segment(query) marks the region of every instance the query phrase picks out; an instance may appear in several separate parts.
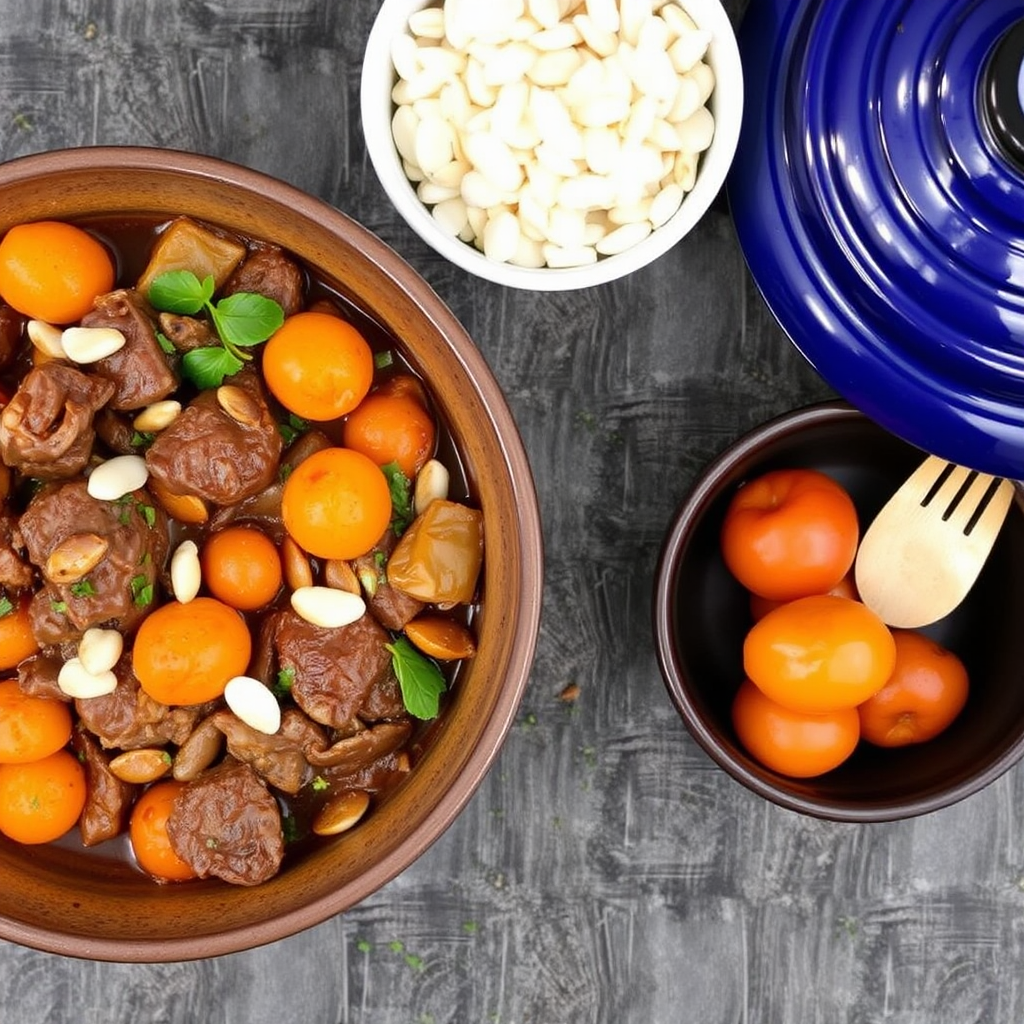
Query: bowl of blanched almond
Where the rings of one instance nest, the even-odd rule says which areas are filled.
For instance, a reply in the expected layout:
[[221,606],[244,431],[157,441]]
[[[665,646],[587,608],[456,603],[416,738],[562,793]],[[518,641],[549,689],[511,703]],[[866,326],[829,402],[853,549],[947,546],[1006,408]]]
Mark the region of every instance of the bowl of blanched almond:
[[742,70],[731,22],[718,0],[498,0],[484,5],[470,0],[384,0],[368,40],[362,72],[361,113],[368,151],[383,188],[412,229],[441,255],[471,273],[506,286],[540,290],[578,289],[613,280],[651,263],[679,242],[703,217],[723,185],[737,145],[743,105]]
[[529,468],[505,400],[471,341],[430,289],[384,244],[326,204],[255,172],[195,155],[142,149],[51,152],[0,168],[0,674],[0,936],[53,952],[112,960],[172,960],[214,955],[278,939],[350,906],[410,864],[449,824],[475,789],[513,719],[533,655],[542,582],[539,521]]

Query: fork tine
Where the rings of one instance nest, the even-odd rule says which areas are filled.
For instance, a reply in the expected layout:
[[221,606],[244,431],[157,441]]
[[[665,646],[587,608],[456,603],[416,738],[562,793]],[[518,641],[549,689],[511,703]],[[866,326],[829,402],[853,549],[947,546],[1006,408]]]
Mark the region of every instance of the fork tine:
[[971,477],[973,471],[962,466],[953,465],[952,470],[942,482],[937,490],[925,504],[941,514],[948,519],[951,506],[964,486]]
[[[946,520],[951,528],[966,532],[968,526],[976,516],[979,508],[986,498],[995,480],[992,476],[982,473],[978,473],[957,502],[954,508],[944,513]],[[979,517],[972,530],[977,528],[980,521]]]
[[969,537],[976,539],[987,539],[993,532],[998,533],[1014,495],[1014,485],[1004,478],[972,528]]
[[953,464],[936,456],[928,455],[907,479],[904,485],[908,491],[913,489],[918,493],[921,504],[926,505],[926,499],[930,493],[937,485],[947,467],[951,467]]

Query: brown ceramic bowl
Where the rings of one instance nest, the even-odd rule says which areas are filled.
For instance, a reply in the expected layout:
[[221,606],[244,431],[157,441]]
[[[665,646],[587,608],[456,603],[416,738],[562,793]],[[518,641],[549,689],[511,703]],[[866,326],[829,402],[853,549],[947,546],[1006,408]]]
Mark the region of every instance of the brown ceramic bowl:
[[972,684],[968,704],[953,725],[929,743],[898,749],[879,749],[862,742],[851,758],[833,772],[807,780],[787,778],[761,766],[741,747],[730,721],[730,703],[743,677],[741,647],[751,622],[747,594],[726,569],[719,550],[719,533],[728,501],[743,482],[772,469],[806,467],[826,471],[846,487],[857,505],[862,530],[924,455],[843,403],[827,403],[789,413],[754,430],[718,457],[698,479],[672,521],[661,553],[654,595],[654,633],[659,662],[671,698],[696,742],[730,775],[756,793],[784,807],[830,820],[868,822],[900,819],[945,807],[983,788],[1024,756],[1024,579],[1024,500],[1020,488],[992,555],[967,600],[949,616],[924,630],[963,659]]
[[97,857],[71,844],[26,847],[0,841],[0,938],[61,954],[114,961],[170,961],[212,956],[256,946],[304,929],[352,906],[410,865],[450,824],[474,792],[499,749],[517,709],[533,658],[541,600],[542,550],[537,501],[526,456],[510,411],[482,356],[457,321],[427,284],[385,244],[335,209],[277,180],[218,160],[179,152],[132,148],[92,148],[41,154],[0,165],[0,235],[16,222],[104,214],[188,214],[285,247],[336,285],[340,292],[398,338],[413,367],[424,376],[454,438],[485,523],[485,570],[477,628],[478,652],[458,681],[426,752],[404,783],[351,832],[338,836],[286,866],[277,877],[255,888],[234,887],[213,880],[158,886],[122,859]]

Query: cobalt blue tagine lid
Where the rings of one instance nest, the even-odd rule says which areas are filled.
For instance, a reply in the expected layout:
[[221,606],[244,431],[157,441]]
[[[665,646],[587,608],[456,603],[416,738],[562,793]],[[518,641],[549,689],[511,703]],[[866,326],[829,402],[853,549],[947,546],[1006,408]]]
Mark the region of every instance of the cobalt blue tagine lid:
[[832,387],[874,420],[911,443],[940,456],[994,474],[1024,479],[1024,4],[1019,0],[751,0],[739,33],[747,96],[743,128],[728,184],[730,207],[748,266],[769,307],[793,342]]

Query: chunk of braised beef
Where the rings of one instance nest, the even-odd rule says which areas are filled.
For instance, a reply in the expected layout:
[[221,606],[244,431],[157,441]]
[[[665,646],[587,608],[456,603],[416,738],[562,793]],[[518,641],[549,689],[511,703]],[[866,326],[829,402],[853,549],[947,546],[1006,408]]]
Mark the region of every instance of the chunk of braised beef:
[[[85,479],[48,484],[30,502],[19,523],[29,560],[41,571],[45,586],[33,596],[31,611],[32,629],[41,644],[56,644],[73,639],[90,627],[103,624],[130,633],[154,607],[156,582],[164,564],[169,544],[167,516],[143,489],[115,501],[101,501],[89,495]],[[90,552],[103,552],[93,565],[86,556]],[[89,565],[88,570],[76,576],[80,566]]]
[[227,752],[237,760],[250,765],[265,782],[272,787],[288,794],[296,794],[312,775],[311,767],[297,741],[279,732],[271,735],[255,730],[227,709],[213,713],[211,719],[226,739]]
[[6,511],[0,511],[0,589],[7,591],[16,591],[30,588],[34,581],[34,571],[22,553],[23,543],[16,516]]
[[209,713],[210,705],[180,706],[170,707],[153,699],[142,690],[130,667],[130,657],[125,656],[114,668],[118,686],[108,695],[75,699],[75,707],[82,725],[97,737],[103,748],[126,750],[170,744],[180,745],[189,737],[199,720]]
[[306,755],[310,764],[316,767],[333,767],[346,774],[354,773],[399,750],[412,734],[412,722],[406,719],[393,722],[384,722],[342,738],[323,750],[309,750]]
[[207,321],[196,317],[165,312],[160,312],[158,316],[158,325],[162,333],[179,353],[185,353],[198,348],[209,347],[218,343],[211,326]]
[[19,351],[21,344],[22,329],[26,318],[7,304],[0,303],[0,370],[4,370],[13,362]]
[[287,318],[303,309],[305,285],[305,276],[297,264],[286,256],[280,248],[269,244],[262,243],[255,245],[243,261],[235,270],[225,284],[222,292],[225,296],[240,292],[255,293],[278,302]]
[[167,833],[174,852],[190,866],[200,878],[216,877],[233,884],[255,885],[274,877],[285,855],[280,811],[276,800],[250,765],[228,760],[187,783],[176,799],[167,821]]
[[407,715],[398,680],[392,670],[373,686],[358,710],[358,716],[361,721],[372,723],[399,719]]
[[67,702],[71,701],[59,687],[58,676],[64,659],[48,654],[39,653],[21,661],[17,668],[19,688],[25,695],[61,700]]
[[48,480],[71,478],[81,472],[89,461],[95,437],[93,422],[96,412],[108,402],[114,393],[114,385],[104,378],[83,372],[59,361],[51,361],[29,370],[11,400],[0,414],[0,456],[5,464],[27,476]]
[[87,797],[78,823],[83,844],[88,847],[116,837],[127,828],[131,810],[138,787],[119,779],[110,769],[108,756],[89,732],[78,726],[72,733],[72,747],[85,768]]
[[132,454],[140,454],[139,434],[132,425],[131,418],[122,412],[117,412],[105,406],[95,415],[94,426],[97,437],[115,454],[121,455]]
[[352,566],[361,584],[371,612],[378,621],[390,630],[399,631],[423,609],[424,602],[391,586],[387,580],[386,567],[388,558],[396,545],[398,539],[393,529],[388,529],[370,552],[353,560]]
[[356,718],[375,687],[385,684],[392,672],[390,653],[384,648],[390,636],[372,616],[364,615],[355,622],[340,628],[323,628],[307,622],[289,608],[276,613],[270,626],[279,667],[292,676],[291,695],[297,705],[314,721],[332,728],[342,728]]
[[255,373],[244,371],[226,380],[226,386],[240,389],[245,397],[244,409],[234,406],[232,416],[218,396],[219,389],[204,390],[157,437],[144,456],[151,474],[173,494],[197,496],[219,506],[232,505],[260,492],[276,479],[283,444],[283,440],[263,394],[262,388]]
[[389,790],[400,781],[410,771],[410,762],[404,751],[400,750],[384,756],[373,762],[354,771],[349,771],[345,766],[327,767],[319,770],[319,774],[328,785],[331,792],[336,792],[346,789],[363,790],[371,794]]
[[156,326],[152,312],[140,294],[133,289],[120,289],[96,298],[93,308],[82,318],[81,326],[93,328],[100,327],[117,329],[125,336],[125,345],[116,352],[92,364],[93,372],[113,382],[116,390],[108,405],[114,410],[135,410],[164,398],[178,387],[178,381],[156,337]]

